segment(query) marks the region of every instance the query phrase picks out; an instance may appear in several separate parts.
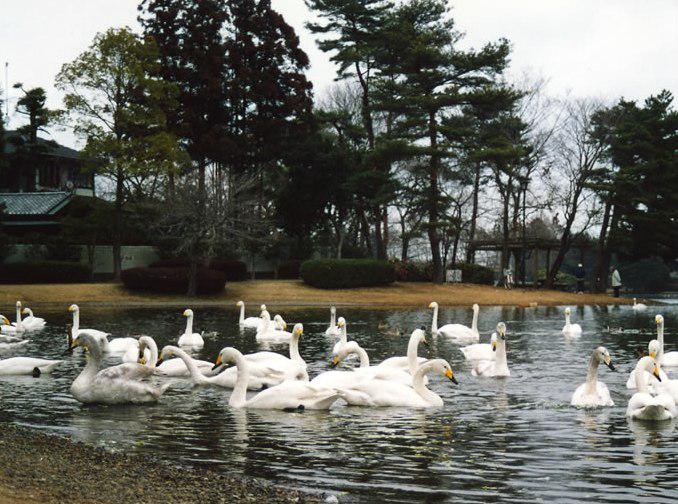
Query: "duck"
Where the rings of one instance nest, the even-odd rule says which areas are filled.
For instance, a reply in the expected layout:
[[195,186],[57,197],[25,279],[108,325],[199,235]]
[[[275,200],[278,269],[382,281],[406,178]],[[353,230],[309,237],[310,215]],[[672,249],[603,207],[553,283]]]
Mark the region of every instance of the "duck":
[[28,357],[12,357],[0,361],[0,375],[30,375],[37,377],[43,374],[47,374],[51,373],[51,371],[64,361],[58,360],[52,360]]
[[70,348],[82,347],[86,349],[86,356],[87,364],[83,370],[73,382],[70,389],[71,393],[76,400],[85,404],[144,404],[157,402],[170,384],[168,383],[158,387],[139,380],[153,375],[153,370],[146,366],[134,363],[122,364],[104,369],[100,369],[103,356],[98,337],[87,330],[81,330],[73,340]]
[[420,365],[413,378],[412,387],[389,379],[376,378],[359,380],[338,389],[343,393],[342,397],[348,404],[356,406],[381,407],[397,407],[420,408],[441,407],[444,403],[443,399],[437,394],[428,389],[424,383],[424,378],[431,372],[444,376],[456,384],[458,383],[448,362],[443,359],[432,359]]
[[[653,358],[656,359],[659,352],[659,343],[655,338],[648,343],[648,355]],[[636,374],[634,368],[630,373],[626,383],[627,389],[636,389],[636,385],[635,378]],[[646,371],[646,382],[651,389],[652,389],[657,382],[657,379],[653,375]],[[661,380],[669,380],[668,376],[663,369],[659,369]],[[639,352],[642,357],[642,351]]]
[[655,315],[655,321],[657,328],[657,340],[659,344],[659,350],[656,358],[658,363],[662,366],[671,367],[678,367],[678,351],[664,352],[664,317],[660,314]]
[[562,334],[568,337],[576,338],[580,337],[582,333],[582,327],[578,324],[571,324],[570,319],[571,314],[571,310],[568,306],[565,310],[565,321],[566,321],[565,325],[562,329]]
[[[35,317],[31,309],[25,306],[21,311],[22,314],[27,316],[22,320],[22,324],[27,331],[35,331],[43,329],[46,325],[45,318]],[[16,322],[12,324],[16,326]]]
[[226,347],[219,353],[214,366],[218,367],[225,363],[233,363],[237,372],[236,382],[229,400],[229,405],[234,408],[283,410],[290,411],[302,411],[306,409],[321,410],[329,409],[342,395],[340,391],[331,388],[319,387],[307,382],[288,380],[259,392],[247,400],[246,392],[248,383],[250,379],[250,369],[251,363],[246,360],[241,352],[232,347]]
[[430,303],[429,308],[433,310],[433,316],[431,330],[432,336],[444,336],[456,340],[466,342],[479,342],[479,333],[477,327],[479,308],[478,304],[473,304],[473,314],[472,325],[470,328],[462,324],[448,324],[438,327],[438,313],[439,307],[436,301]]
[[[164,360],[159,367],[157,364],[159,357],[158,347],[154,339],[149,336],[141,336],[139,340],[138,363],[149,366],[154,370],[154,374],[169,377],[186,377],[190,376],[190,371],[183,360],[178,358]],[[211,375],[212,363],[204,360],[193,359],[194,364],[202,374],[207,373]]]
[[472,369],[472,373],[474,376],[497,377],[510,377],[510,371],[507,364],[506,343],[506,325],[502,322],[497,323],[497,333],[498,337],[493,359],[478,361]]
[[274,328],[270,318],[270,314],[266,310],[262,310],[262,324],[256,334],[255,338],[257,342],[282,343],[288,343],[292,337],[292,333]]
[[587,374],[586,382],[578,387],[572,395],[571,404],[573,406],[583,408],[590,408],[614,406],[607,386],[598,380],[598,368],[600,363],[604,363],[610,370],[615,371],[615,367],[612,363],[610,354],[605,347],[600,346],[592,351]]
[[0,332],[4,334],[8,334],[12,335],[19,334],[23,334],[27,330],[23,323],[21,315],[21,310],[22,306],[21,301],[17,301],[15,305],[16,309],[16,322],[11,324],[9,322],[6,317],[3,316],[3,324],[0,328]]
[[[73,314],[71,333],[69,336],[69,346],[81,331],[86,331],[91,336],[97,338],[102,352],[106,353],[127,355],[127,362],[133,363],[136,362],[136,358],[133,354],[138,350],[138,341],[134,338],[129,337],[115,338],[109,341],[108,338],[111,334],[95,329],[81,329],[79,325],[80,314],[80,310],[77,304],[71,304],[67,310]],[[127,353],[131,347],[133,350],[131,358]]]
[[336,307],[331,305],[330,310],[330,322],[329,327],[325,331],[325,335],[335,337],[340,335],[340,329],[336,323]]
[[406,356],[401,356],[391,357],[386,359],[377,365],[379,367],[389,367],[409,372],[411,376],[414,376],[419,366],[429,359],[417,356],[418,347],[420,343],[428,346],[429,344],[426,338],[424,329],[415,329],[409,338]]
[[186,309],[183,313],[183,315],[187,320],[185,331],[179,338],[178,342],[178,346],[183,347],[188,347],[194,349],[200,349],[204,347],[204,341],[202,335],[199,333],[193,333],[193,322],[194,314],[191,309]]
[[461,347],[460,350],[467,361],[486,360],[492,360],[494,357],[494,352],[496,351],[497,341],[498,340],[497,331],[496,331],[491,334],[490,343],[478,343]]
[[637,303],[637,301],[635,297],[633,298],[633,302],[632,309],[635,311],[644,311],[647,309],[647,305],[642,303]]
[[675,418],[676,414],[676,404],[673,398],[668,394],[664,392],[654,395],[650,393],[646,382],[645,371],[649,372],[660,381],[659,365],[651,356],[645,356],[639,360],[635,368],[636,377],[635,379],[638,390],[629,400],[626,412],[626,416],[632,419],[655,421],[663,421]]
[[260,317],[245,317],[245,303],[242,301],[237,301],[236,306],[240,308],[239,319],[239,327],[244,328],[257,329],[261,321]]

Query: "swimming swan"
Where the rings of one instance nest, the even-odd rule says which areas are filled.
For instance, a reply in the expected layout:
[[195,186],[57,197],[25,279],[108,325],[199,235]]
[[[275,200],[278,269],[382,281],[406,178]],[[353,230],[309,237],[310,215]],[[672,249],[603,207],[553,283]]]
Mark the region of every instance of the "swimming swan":
[[338,353],[343,346],[347,344],[348,340],[347,339],[347,329],[346,322],[343,316],[338,318],[337,324],[337,328],[339,331],[339,335],[340,339],[334,344],[332,353],[334,354]]
[[472,374],[475,376],[498,377],[506,377],[510,376],[510,371],[507,364],[506,343],[506,325],[502,322],[497,323],[497,331],[498,337],[493,359],[489,360],[485,360],[477,362],[472,370]]
[[292,333],[281,330],[276,330],[273,326],[268,311],[263,310],[261,316],[262,320],[262,324],[260,328],[257,332],[255,338],[257,342],[286,343],[290,341],[292,337]]
[[478,343],[459,348],[467,361],[486,360],[492,360],[494,357],[494,353],[496,349],[498,338],[496,331],[491,334],[490,343]]
[[598,367],[601,362],[608,366],[610,370],[615,371],[610,355],[605,347],[600,346],[593,351],[590,359],[587,373],[586,382],[578,387],[573,394],[571,401],[572,406],[587,408],[593,408],[603,406],[614,406],[607,386],[603,383],[598,381]]
[[439,307],[437,302],[431,302],[428,308],[433,309],[433,316],[431,330],[432,336],[437,336],[439,335],[461,341],[475,342],[479,341],[479,335],[477,327],[477,323],[479,311],[479,306],[476,304],[473,305],[473,316],[472,325],[470,328],[462,324],[448,324],[438,327],[438,313]]
[[179,337],[178,344],[181,347],[189,347],[195,349],[200,349],[204,347],[204,341],[202,335],[198,333],[193,333],[193,322],[194,314],[191,309],[187,309],[183,312],[183,316],[187,318],[186,328],[183,334]]
[[[659,352],[659,343],[655,338],[648,343],[648,355],[653,358],[656,359]],[[636,385],[635,378],[636,374],[634,368],[630,373],[626,383],[627,389],[635,389]],[[646,385],[647,383],[651,390],[658,381],[651,373],[645,371]],[[662,381],[669,380],[668,375],[660,367],[660,377]]]
[[21,317],[21,302],[17,300],[16,305],[16,322],[11,324],[8,323],[7,319],[3,316],[3,324],[0,328],[0,332],[4,334],[17,334],[24,333],[26,330]]
[[[185,363],[182,359],[177,358],[166,360],[159,366],[157,364],[159,354],[157,345],[153,338],[146,336],[139,337],[139,349],[137,357],[139,363],[144,364],[152,368],[156,375],[176,377],[186,377],[190,376],[190,372]],[[192,359],[196,366],[201,373],[211,375],[212,363],[207,361]]]
[[229,399],[229,406],[236,408],[249,408],[287,410],[320,409],[329,409],[333,403],[342,396],[341,392],[330,388],[318,387],[306,382],[298,381],[286,381],[258,393],[248,400],[246,396],[247,385],[250,379],[249,370],[251,365],[237,349],[228,346],[222,350],[216,360],[215,367],[220,366],[224,363],[235,363],[237,371],[237,377],[234,389]]
[[[67,310],[73,314],[71,333],[69,336],[69,346],[71,346],[71,342],[75,339],[80,332],[85,331],[91,336],[96,338],[99,344],[101,350],[105,353],[118,353],[127,354],[127,362],[136,363],[134,352],[138,351],[138,341],[134,338],[129,337],[119,338],[115,338],[110,341],[108,339],[109,333],[94,329],[80,329],[79,322],[80,309],[77,304],[72,304]],[[133,349],[131,358],[127,353],[130,349]]]
[[340,336],[340,331],[336,323],[336,307],[331,305],[330,310],[330,323],[328,328],[326,329],[325,334],[328,336]]
[[646,380],[644,373],[646,371],[650,372],[660,381],[659,364],[651,357],[647,356],[640,359],[637,364],[635,369],[636,375],[636,382],[638,391],[630,398],[625,416],[635,419],[657,421],[669,420],[676,416],[676,405],[674,399],[669,395],[665,393],[661,393],[657,395],[653,395],[649,393]]
[[37,376],[50,373],[54,368],[62,362],[61,360],[50,360],[26,357],[13,357],[4,360],[0,360],[0,375],[30,375]]
[[123,364],[100,370],[103,354],[97,338],[86,330],[81,330],[71,343],[71,350],[79,346],[86,349],[87,364],[81,373],[74,381],[70,389],[73,396],[79,401],[86,404],[94,403],[111,404],[126,404],[130,403],[139,404],[156,402],[165,391],[169,384],[159,387],[139,381],[142,378],[152,376],[153,372],[149,367],[132,363]]
[[[22,314],[27,316],[22,320],[22,324],[27,331],[35,331],[43,329],[47,325],[44,319],[39,317],[35,317],[31,309],[25,306],[21,311]],[[11,325],[16,326],[16,322]]]
[[678,351],[664,352],[664,317],[659,314],[654,318],[657,326],[657,338],[659,345],[659,352],[656,359],[661,366],[672,367],[678,367]]
[[580,337],[582,333],[582,327],[578,324],[570,324],[571,309],[569,307],[565,309],[565,321],[566,321],[565,325],[562,329],[562,334],[566,336],[575,338]]
[[456,384],[458,383],[448,362],[442,359],[434,359],[421,364],[413,378],[413,383],[411,387],[391,380],[379,379],[370,379],[358,381],[340,389],[343,394],[343,398],[348,404],[358,406],[383,407],[400,407],[423,408],[443,406],[443,399],[438,395],[427,388],[424,383],[424,377],[432,372],[445,376]]
[[413,376],[416,372],[419,366],[429,359],[418,357],[417,353],[420,342],[428,347],[429,343],[426,339],[424,330],[420,329],[415,329],[411,334],[408,343],[406,356],[402,357],[389,357],[377,365],[380,367],[390,367],[408,372]]
[[249,317],[245,318],[245,303],[242,301],[237,301],[236,306],[240,308],[239,321],[239,326],[242,328],[247,328],[256,329],[259,327],[261,320],[259,317]]
[[303,334],[303,325],[300,323],[295,324],[289,344],[289,358],[279,353],[268,351],[262,351],[244,355],[244,358],[249,362],[264,365],[276,371],[276,374],[281,374],[284,379],[290,379],[308,381],[307,365],[300,353],[299,348],[300,339]]
[[636,299],[634,296],[633,301],[632,309],[636,311],[644,311],[647,309],[647,305],[642,303],[638,303],[637,304]]

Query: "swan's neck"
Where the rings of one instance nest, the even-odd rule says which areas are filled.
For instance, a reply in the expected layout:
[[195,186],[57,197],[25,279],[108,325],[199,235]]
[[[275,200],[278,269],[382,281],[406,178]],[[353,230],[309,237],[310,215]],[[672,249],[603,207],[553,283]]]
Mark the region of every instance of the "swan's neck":
[[419,343],[421,338],[419,335],[415,335],[410,338],[408,345],[407,352],[407,361],[410,375],[415,376],[418,366],[418,356],[417,352]]
[[189,315],[187,318],[187,322],[185,332],[185,334],[190,335],[193,333],[193,315]]
[[244,323],[245,317],[245,306],[243,303],[240,307],[239,323],[242,324]]
[[647,392],[647,383],[645,371],[642,367],[636,367],[635,371],[634,369],[635,375],[636,387],[638,392]]
[[290,341],[289,348],[290,359],[297,362],[306,363],[301,356],[299,350],[299,337],[295,332],[292,337]]
[[77,310],[73,312],[73,322],[71,330],[73,339],[76,336],[79,329],[79,310],[78,312]]
[[657,359],[657,361],[660,361],[664,353],[664,324],[663,322],[657,326],[657,340],[659,344],[659,349]]
[[149,349],[151,355],[150,360],[147,364],[148,367],[154,368],[156,367],[156,363],[158,359],[158,349],[157,345],[153,339],[149,338],[147,341],[147,346]]
[[347,342],[347,332],[346,325],[345,323],[342,327],[340,335],[340,341],[342,344],[346,344]]
[[330,327],[332,328],[336,327],[336,312],[332,310],[331,312]]
[[565,317],[566,326],[570,326],[571,325],[570,320],[570,314],[566,314]]
[[191,378],[194,383],[199,384],[204,384],[209,382],[210,380],[202,374],[191,357],[187,353],[181,349],[177,347],[170,347],[174,355],[183,360],[189,372]]
[[433,314],[431,330],[432,335],[437,335],[438,329],[438,307],[436,304],[433,309]]
[[264,334],[270,331],[270,326],[271,322],[270,318],[264,317],[263,316],[260,326],[260,333]]
[[599,362],[595,356],[591,356],[588,368],[586,382],[586,390],[588,394],[594,394],[597,390],[597,382]]
[[498,337],[495,355],[495,370],[500,368],[504,369],[508,369],[507,361],[506,346],[506,342],[504,338]]
[[479,309],[474,308],[474,312],[473,316],[471,329],[476,333],[478,333],[477,325],[479,312]]
[[17,329],[21,329],[23,327],[21,315],[21,307],[20,309],[17,305],[16,310],[16,325]]
[[358,347],[354,352],[358,355],[360,362],[359,368],[360,367],[369,367],[370,363],[368,355],[366,351],[362,347]]
[[229,401],[229,405],[236,408],[239,408],[244,406],[246,402],[246,395],[249,378],[249,373],[248,366],[245,359],[241,353],[235,356],[237,371],[236,381],[231,395]]
[[26,318],[33,318],[34,316],[32,310],[28,308],[26,308],[27,316]]
[[420,366],[413,377],[413,388],[426,402],[433,404],[438,404],[441,400],[439,396],[427,388],[424,383],[424,377],[431,371],[433,364],[432,362],[427,362]]

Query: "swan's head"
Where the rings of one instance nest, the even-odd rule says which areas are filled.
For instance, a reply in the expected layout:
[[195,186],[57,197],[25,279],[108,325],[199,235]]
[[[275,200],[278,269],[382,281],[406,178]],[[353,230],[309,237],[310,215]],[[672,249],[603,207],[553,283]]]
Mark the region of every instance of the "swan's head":
[[79,312],[79,308],[77,304],[73,304],[69,306],[68,311],[71,312]]
[[657,326],[663,326],[664,322],[664,319],[662,315],[661,314],[657,314],[655,317],[655,322]]
[[331,309],[330,307],[331,314],[336,314],[336,308],[335,306],[331,306]]
[[633,301],[634,306],[636,303],[636,299],[634,296]]
[[498,337],[505,341],[506,338],[506,334],[507,328],[504,322],[499,322],[496,327],[496,332],[498,336]]
[[659,364],[651,357],[647,356],[640,359],[637,364],[635,369],[642,371],[648,371],[660,381],[661,381]]
[[453,382],[453,383],[458,384],[450,365],[446,360],[442,359],[435,359],[430,361],[432,368],[432,370],[444,376]]
[[[165,360],[175,357],[175,353],[176,347],[166,346],[162,350],[155,364],[156,367],[160,366]],[[140,360],[143,352],[140,345]]]
[[496,331],[491,335],[491,345],[492,351],[496,351],[498,338]]
[[232,347],[224,347],[220,352],[216,359],[215,363],[212,369],[214,370],[222,366],[226,366],[230,364],[235,363],[238,356],[242,357],[242,354],[236,349]]
[[479,305],[476,303],[474,303],[472,307],[472,308],[474,312],[478,312],[479,310]]
[[84,348],[88,353],[96,357],[101,357],[101,347],[99,341],[96,336],[90,333],[86,330],[81,330],[75,338],[69,338],[70,342],[69,348],[67,352],[71,353],[75,348],[80,347]]
[[356,341],[350,341],[345,344],[341,346],[337,352],[333,356],[330,363],[331,367],[335,367],[346,357],[351,354],[356,354],[362,349]]
[[434,301],[429,304],[429,309],[433,309],[438,307],[438,303]]
[[0,320],[3,326],[4,325],[11,325],[10,321],[3,315],[0,315]]
[[656,358],[659,353],[660,349],[660,345],[658,341],[659,340],[654,339],[649,342],[648,347],[648,354],[652,359]]
[[16,301],[16,307],[17,309],[21,309],[22,305],[21,301]]
[[238,307],[244,306],[244,302],[242,301],[238,301],[236,304],[237,308]]
[[570,314],[571,316],[571,310],[568,306],[565,310],[565,315],[569,316]]
[[264,310],[260,315],[260,318],[264,320],[269,321],[271,320],[269,312]]
[[341,328],[346,326],[346,321],[344,317],[339,317],[337,321],[337,327]]
[[193,315],[193,311],[191,309],[187,309],[183,312],[183,316],[186,317],[192,317]]
[[426,329],[422,327],[414,330],[411,335],[411,338],[417,338],[418,342],[423,344],[427,346],[429,346],[429,342],[426,338]]
[[284,330],[286,330],[287,326],[285,321],[283,319],[279,314],[276,314],[273,320]]
[[303,335],[303,324],[299,323],[296,323],[294,327],[292,333],[294,337],[299,338]]
[[594,352],[595,357],[599,363],[602,362],[606,364],[610,370],[615,371],[615,368],[611,361],[611,357],[608,351],[605,347],[600,346],[595,349]]
[[21,313],[24,315],[29,315],[31,310],[30,309],[26,307],[25,309],[24,307],[22,311],[21,309]]
[[267,309],[267,308],[265,304],[261,304],[260,306],[260,310],[262,311],[266,311]]

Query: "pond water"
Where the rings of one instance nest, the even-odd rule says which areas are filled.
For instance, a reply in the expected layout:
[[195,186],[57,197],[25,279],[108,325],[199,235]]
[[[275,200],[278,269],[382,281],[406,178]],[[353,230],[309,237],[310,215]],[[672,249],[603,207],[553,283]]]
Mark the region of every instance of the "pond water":
[[[427,410],[357,408],[336,404],[330,411],[294,413],[234,410],[228,406],[229,389],[195,388],[179,378],[157,405],[120,407],[83,406],[70,396],[69,385],[85,363],[80,352],[69,358],[49,378],[0,377],[0,418],[108,448],[160,456],[180,464],[207,466],[270,480],[279,484],[335,493],[341,500],[405,502],[462,499],[467,502],[528,502],[557,500],[635,502],[677,502],[678,438],[674,422],[651,424],[626,421],[625,410],[630,393],[624,386],[639,346],[646,346],[654,327],[654,314],[660,311],[666,318],[668,348],[678,349],[678,304],[636,313],[627,307],[580,307],[573,310],[573,322],[581,323],[585,332],[579,340],[567,340],[559,333],[564,323],[562,308],[481,308],[479,326],[484,342],[499,319],[508,325],[508,358],[512,376],[508,379],[474,378],[456,345],[439,337],[419,355],[448,358],[460,385],[433,376],[430,387],[445,399],[443,408]],[[429,310],[376,311],[339,309],[348,322],[349,339],[356,339],[368,352],[374,364],[391,355],[404,355],[411,329],[431,323]],[[81,313],[81,326],[106,330],[117,336],[149,334],[161,345],[175,342],[183,327],[182,309],[95,310],[84,307]],[[195,329],[217,332],[207,337],[199,357],[213,361],[221,348],[232,344],[245,352],[258,350],[252,332],[239,333],[234,309],[196,309]],[[600,367],[600,379],[609,386],[615,406],[589,412],[569,407],[572,391],[584,380],[591,349],[602,344],[609,349],[618,372]],[[329,318],[329,310],[281,309],[288,323],[303,321],[305,329],[300,348],[312,376],[329,368],[329,355],[334,341],[323,334]],[[66,346],[67,312],[35,313],[48,319],[48,328],[31,336],[32,342],[15,355],[58,358]],[[439,321],[471,323],[471,309],[441,309]],[[402,336],[383,335],[383,325],[402,328]],[[619,334],[604,330],[609,326],[635,330]]]

